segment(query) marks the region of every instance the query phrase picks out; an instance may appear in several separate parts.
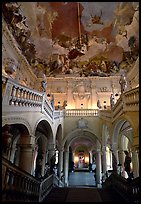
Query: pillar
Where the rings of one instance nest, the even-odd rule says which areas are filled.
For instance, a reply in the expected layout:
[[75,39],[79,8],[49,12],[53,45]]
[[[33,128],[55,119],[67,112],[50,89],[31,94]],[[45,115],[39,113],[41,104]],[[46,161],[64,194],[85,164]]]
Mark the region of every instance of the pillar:
[[116,161],[117,165],[119,162],[118,151],[117,144],[114,143],[112,146],[112,148]]
[[107,165],[106,151],[106,146],[103,146],[102,151],[102,156],[103,154],[102,159],[103,174],[103,179],[105,180],[106,179]]
[[10,125],[6,125],[4,126],[2,132],[3,130],[2,135],[2,154],[5,158],[9,160],[10,158],[11,151],[12,145],[12,138],[13,136],[10,131],[11,131],[11,127]]
[[50,165],[50,160],[53,155],[55,154],[55,144],[48,144],[48,160]]
[[19,167],[20,167],[24,170],[31,174],[34,172],[32,172],[33,170],[33,162],[34,156],[35,140],[35,136],[33,135],[26,134],[22,134],[20,138],[19,146],[20,148],[19,157],[20,155],[19,162]]
[[29,144],[21,144],[20,147],[20,154],[19,167],[31,174],[32,173],[33,161],[34,149],[33,145]]
[[14,159],[16,150],[17,150],[16,146],[15,145],[13,146],[12,147],[11,151],[10,160],[13,164],[14,163]]
[[101,185],[101,176],[102,178],[101,169],[102,171],[101,166],[101,153],[100,149],[97,149],[96,156],[96,179],[97,187],[100,187]]
[[132,157],[133,171],[134,178],[139,177],[139,147],[134,147],[132,153]]
[[64,164],[64,172],[65,176],[64,174],[65,178],[65,182],[64,180],[65,183],[65,186],[68,186],[68,172],[69,168],[68,170],[69,164],[69,150],[65,150],[65,153],[64,158],[65,156],[64,161],[65,159]]
[[122,170],[121,174],[123,177],[127,177],[127,174],[124,169],[124,165],[125,157],[124,150],[119,150],[119,163],[120,163],[122,167],[121,168],[121,172]]
[[89,163],[93,164],[91,163],[93,163],[92,158],[92,151],[89,151]]
[[61,178],[61,173],[63,170],[63,149],[59,149],[59,153],[58,164],[58,174],[60,180]]

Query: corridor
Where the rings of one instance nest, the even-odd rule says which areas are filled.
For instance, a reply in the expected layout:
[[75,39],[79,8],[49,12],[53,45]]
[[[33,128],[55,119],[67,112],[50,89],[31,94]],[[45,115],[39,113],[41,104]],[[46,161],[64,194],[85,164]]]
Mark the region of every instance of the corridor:
[[69,187],[74,186],[81,187],[79,186],[92,187],[96,187],[96,183],[95,181],[94,174],[93,172],[85,171],[86,172],[82,171],[78,171],[74,172],[70,172],[69,175],[69,184],[68,182]]

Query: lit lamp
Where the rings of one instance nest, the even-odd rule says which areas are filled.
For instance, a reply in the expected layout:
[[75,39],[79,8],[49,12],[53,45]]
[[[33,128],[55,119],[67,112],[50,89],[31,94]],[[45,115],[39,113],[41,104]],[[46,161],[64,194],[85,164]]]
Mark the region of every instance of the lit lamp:
[[58,110],[60,107],[60,100],[58,103]]
[[50,101],[50,94],[47,94],[47,97]]
[[104,101],[104,109],[108,108],[106,106],[106,101]]
[[115,104],[117,102],[119,94],[118,96],[118,93],[115,94],[116,99]]

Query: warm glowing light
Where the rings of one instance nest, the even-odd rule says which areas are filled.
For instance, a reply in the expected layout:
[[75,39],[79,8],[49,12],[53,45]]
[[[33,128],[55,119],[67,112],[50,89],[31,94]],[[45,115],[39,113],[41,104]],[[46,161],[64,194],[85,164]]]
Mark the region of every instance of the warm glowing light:
[[77,163],[79,160],[78,156],[74,156],[74,163]]
[[89,157],[85,157],[85,163],[89,163]]

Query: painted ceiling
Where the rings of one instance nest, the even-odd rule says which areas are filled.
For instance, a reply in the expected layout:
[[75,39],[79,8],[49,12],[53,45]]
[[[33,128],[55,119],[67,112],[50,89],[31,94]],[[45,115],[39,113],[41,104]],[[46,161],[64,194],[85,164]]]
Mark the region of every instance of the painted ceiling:
[[139,42],[139,2],[19,2],[17,3],[3,3],[2,9],[4,18],[11,30],[21,49],[31,66],[34,73],[41,78],[44,73],[47,76],[69,75],[72,76],[107,76],[119,74],[123,70],[128,72],[134,64],[138,56]]

